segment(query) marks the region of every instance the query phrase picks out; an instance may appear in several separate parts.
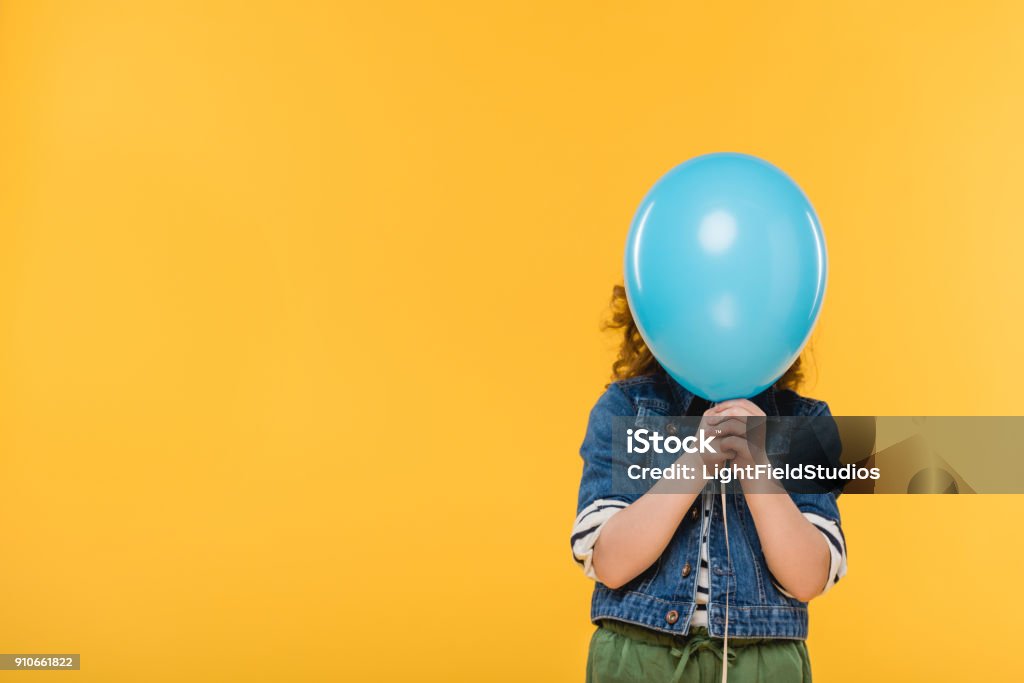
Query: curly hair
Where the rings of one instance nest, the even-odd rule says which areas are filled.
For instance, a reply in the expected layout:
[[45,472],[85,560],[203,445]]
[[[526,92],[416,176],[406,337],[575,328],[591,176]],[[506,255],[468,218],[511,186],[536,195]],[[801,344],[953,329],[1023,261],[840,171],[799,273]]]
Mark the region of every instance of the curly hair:
[[[618,355],[612,366],[613,379],[618,380],[644,375],[653,374],[664,371],[647,346],[640,333],[635,320],[630,310],[624,285],[614,285],[612,294],[609,317],[604,325],[604,329],[621,330],[623,336]],[[775,384],[775,388],[797,390],[804,380],[802,356],[798,358]]]

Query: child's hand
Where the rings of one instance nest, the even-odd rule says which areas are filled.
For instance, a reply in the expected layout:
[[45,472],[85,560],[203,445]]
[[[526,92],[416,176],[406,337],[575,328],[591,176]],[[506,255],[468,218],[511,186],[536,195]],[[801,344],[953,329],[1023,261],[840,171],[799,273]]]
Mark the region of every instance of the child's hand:
[[743,467],[747,465],[764,464],[768,462],[765,452],[765,431],[766,415],[758,406],[746,399],[736,399],[722,402],[705,412],[701,426],[717,437],[717,450],[731,460],[733,464]]
[[715,413],[717,406],[704,412],[702,419],[697,430],[703,430],[706,435],[715,437],[712,443],[714,453],[702,452],[697,455],[707,468],[723,467],[736,456],[734,450],[728,450],[722,446],[722,439],[730,435],[719,425],[722,418]]

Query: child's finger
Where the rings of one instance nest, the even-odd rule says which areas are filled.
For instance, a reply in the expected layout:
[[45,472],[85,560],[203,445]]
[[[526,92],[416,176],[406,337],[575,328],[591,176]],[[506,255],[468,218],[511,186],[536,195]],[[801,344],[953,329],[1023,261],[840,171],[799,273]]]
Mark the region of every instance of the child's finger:
[[747,399],[733,399],[724,401],[716,406],[717,412],[721,413],[738,410],[747,415],[756,416],[763,414],[759,407]]
[[724,438],[720,443],[721,451],[727,453],[733,453],[735,458],[745,453],[749,448],[747,440],[739,436],[729,435]]
[[707,420],[708,424],[717,424],[728,420],[749,417],[748,413],[733,409],[729,409],[713,416],[709,416]]
[[730,399],[721,402],[716,405],[716,408],[723,409],[731,408],[741,406],[750,403],[747,399]]
[[730,407],[718,413],[713,416],[709,416],[709,420],[716,420],[720,421],[731,418],[738,418],[757,417],[759,414],[751,412],[743,408],[737,407]]
[[719,432],[741,433],[746,431],[746,422],[738,418],[729,417],[721,420],[708,420],[708,426]]
[[730,410],[729,406],[717,406],[704,412],[704,416],[708,416],[709,417],[714,416],[721,415]]
[[714,454],[708,454],[704,456],[705,462],[710,465],[722,465],[732,460],[735,456],[734,454],[721,451],[718,451]]

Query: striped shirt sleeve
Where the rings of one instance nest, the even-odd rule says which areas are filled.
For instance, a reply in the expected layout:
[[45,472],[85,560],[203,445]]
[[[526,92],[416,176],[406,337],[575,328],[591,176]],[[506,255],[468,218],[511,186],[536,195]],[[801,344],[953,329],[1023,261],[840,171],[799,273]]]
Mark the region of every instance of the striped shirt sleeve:
[[[834,521],[810,512],[803,512],[804,517],[823,535],[827,543],[830,555],[830,562],[828,576],[821,594],[827,593],[847,572],[847,555],[845,538],[839,525]],[[778,590],[788,597],[795,597],[788,593],[772,576],[772,582]]]
[[604,524],[613,516],[629,505],[623,501],[611,499],[598,499],[579,512],[574,523],[570,541],[574,560],[582,567],[586,576],[597,581],[592,565],[593,550]]

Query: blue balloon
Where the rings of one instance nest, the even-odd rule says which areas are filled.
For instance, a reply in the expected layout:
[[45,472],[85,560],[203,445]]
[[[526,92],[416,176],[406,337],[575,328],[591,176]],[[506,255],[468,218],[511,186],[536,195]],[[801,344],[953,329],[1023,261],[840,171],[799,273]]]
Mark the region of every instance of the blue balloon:
[[625,283],[628,300],[640,332],[655,357],[674,379],[692,392],[711,401],[752,397],[775,383],[798,357],[819,315],[826,287],[827,261],[825,241],[816,213],[802,190],[782,170],[756,157],[734,153],[715,153],[694,158],[671,170],[657,182],[641,203],[630,230],[625,251]]

